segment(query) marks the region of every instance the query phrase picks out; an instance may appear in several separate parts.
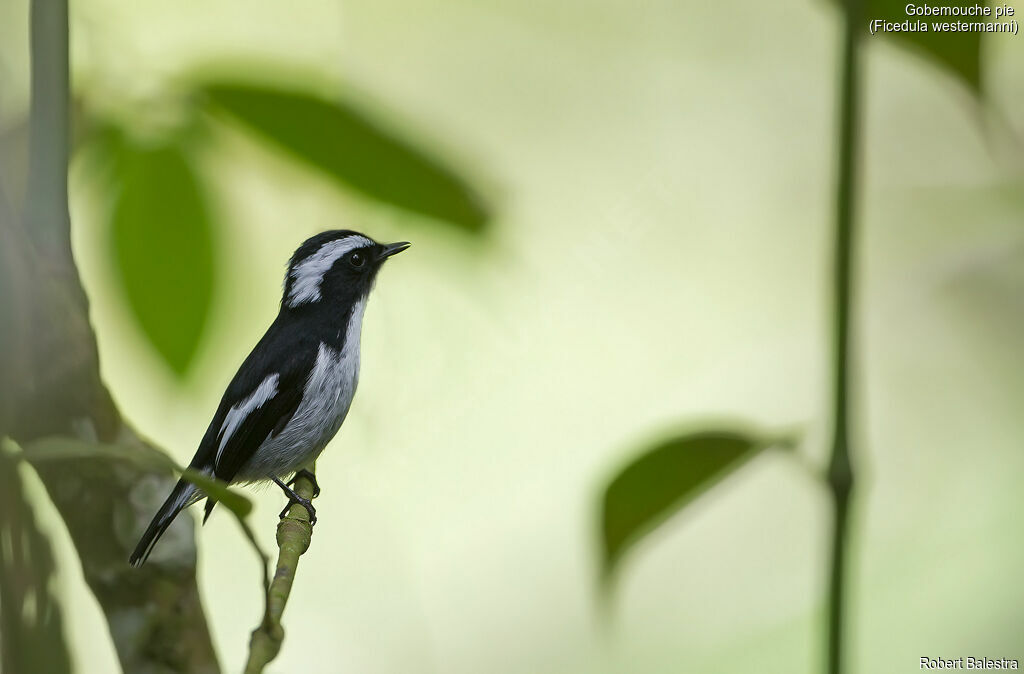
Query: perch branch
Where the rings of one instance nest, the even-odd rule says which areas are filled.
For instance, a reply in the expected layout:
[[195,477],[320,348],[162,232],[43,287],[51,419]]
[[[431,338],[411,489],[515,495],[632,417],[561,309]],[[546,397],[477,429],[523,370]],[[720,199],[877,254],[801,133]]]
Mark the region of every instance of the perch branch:
[[[293,585],[300,557],[307,551],[311,542],[312,528],[306,508],[298,504],[292,504],[286,516],[280,520],[277,530],[277,539],[279,554],[273,579],[267,588],[264,615],[260,625],[252,633],[248,660],[244,672],[248,674],[260,674],[266,665],[276,658],[282,646],[284,635],[281,619]],[[305,499],[313,498],[314,488],[312,481],[305,477],[299,477],[294,485],[294,490]]]

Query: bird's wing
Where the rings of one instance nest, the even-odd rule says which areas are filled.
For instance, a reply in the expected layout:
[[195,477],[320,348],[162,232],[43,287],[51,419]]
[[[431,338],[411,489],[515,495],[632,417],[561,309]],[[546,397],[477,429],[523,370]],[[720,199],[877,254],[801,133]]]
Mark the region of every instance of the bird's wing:
[[215,436],[213,446],[213,465],[215,477],[230,482],[265,440],[280,433],[295,413],[302,399],[307,370],[284,367],[283,371],[268,373],[249,395],[232,405],[225,413]]
[[230,483],[267,438],[280,433],[295,413],[301,401],[316,352],[307,335],[283,332],[275,322],[243,363],[229,385],[190,466],[211,473],[218,478]]
[[[202,449],[207,457],[212,457],[212,473],[217,478],[229,483],[268,437],[276,436],[285,427],[296,411],[301,401],[305,383],[301,370],[292,367],[280,372],[267,373],[262,380],[249,394],[229,407],[223,402],[208,431]],[[203,520],[204,525],[217,502],[212,498],[207,498]],[[225,400],[237,399],[226,394]]]

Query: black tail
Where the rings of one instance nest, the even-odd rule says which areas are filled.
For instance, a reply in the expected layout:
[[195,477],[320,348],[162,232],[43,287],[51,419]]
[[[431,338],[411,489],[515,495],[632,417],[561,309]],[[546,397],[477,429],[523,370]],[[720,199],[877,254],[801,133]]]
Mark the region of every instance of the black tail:
[[193,502],[192,498],[196,491],[195,486],[180,479],[177,484],[156,514],[144,533],[129,560],[130,565],[134,567],[140,567],[149,556],[155,544],[180,512]]

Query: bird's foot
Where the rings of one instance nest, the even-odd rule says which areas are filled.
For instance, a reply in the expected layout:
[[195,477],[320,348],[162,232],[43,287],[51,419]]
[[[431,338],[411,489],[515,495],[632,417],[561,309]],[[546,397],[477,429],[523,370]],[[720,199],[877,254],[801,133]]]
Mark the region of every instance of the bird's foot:
[[299,504],[305,508],[309,516],[310,526],[315,525],[317,520],[315,507],[312,504],[311,500],[303,497],[298,494],[289,486],[278,478],[274,477],[273,480],[284,492],[288,498],[289,502],[278,516],[282,519],[285,518],[292,504]]
[[307,479],[313,484],[313,493],[312,497],[314,499],[320,495],[321,490],[318,484],[315,474],[304,468],[296,472],[290,481],[285,484],[292,486],[298,479],[303,478]]

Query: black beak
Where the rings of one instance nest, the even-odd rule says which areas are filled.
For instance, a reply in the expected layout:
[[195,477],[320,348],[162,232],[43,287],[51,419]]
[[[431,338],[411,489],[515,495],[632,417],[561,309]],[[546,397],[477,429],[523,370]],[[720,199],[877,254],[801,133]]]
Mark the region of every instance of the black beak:
[[377,261],[380,262],[387,258],[403,251],[411,246],[411,243],[407,242],[398,242],[384,245],[377,257]]

